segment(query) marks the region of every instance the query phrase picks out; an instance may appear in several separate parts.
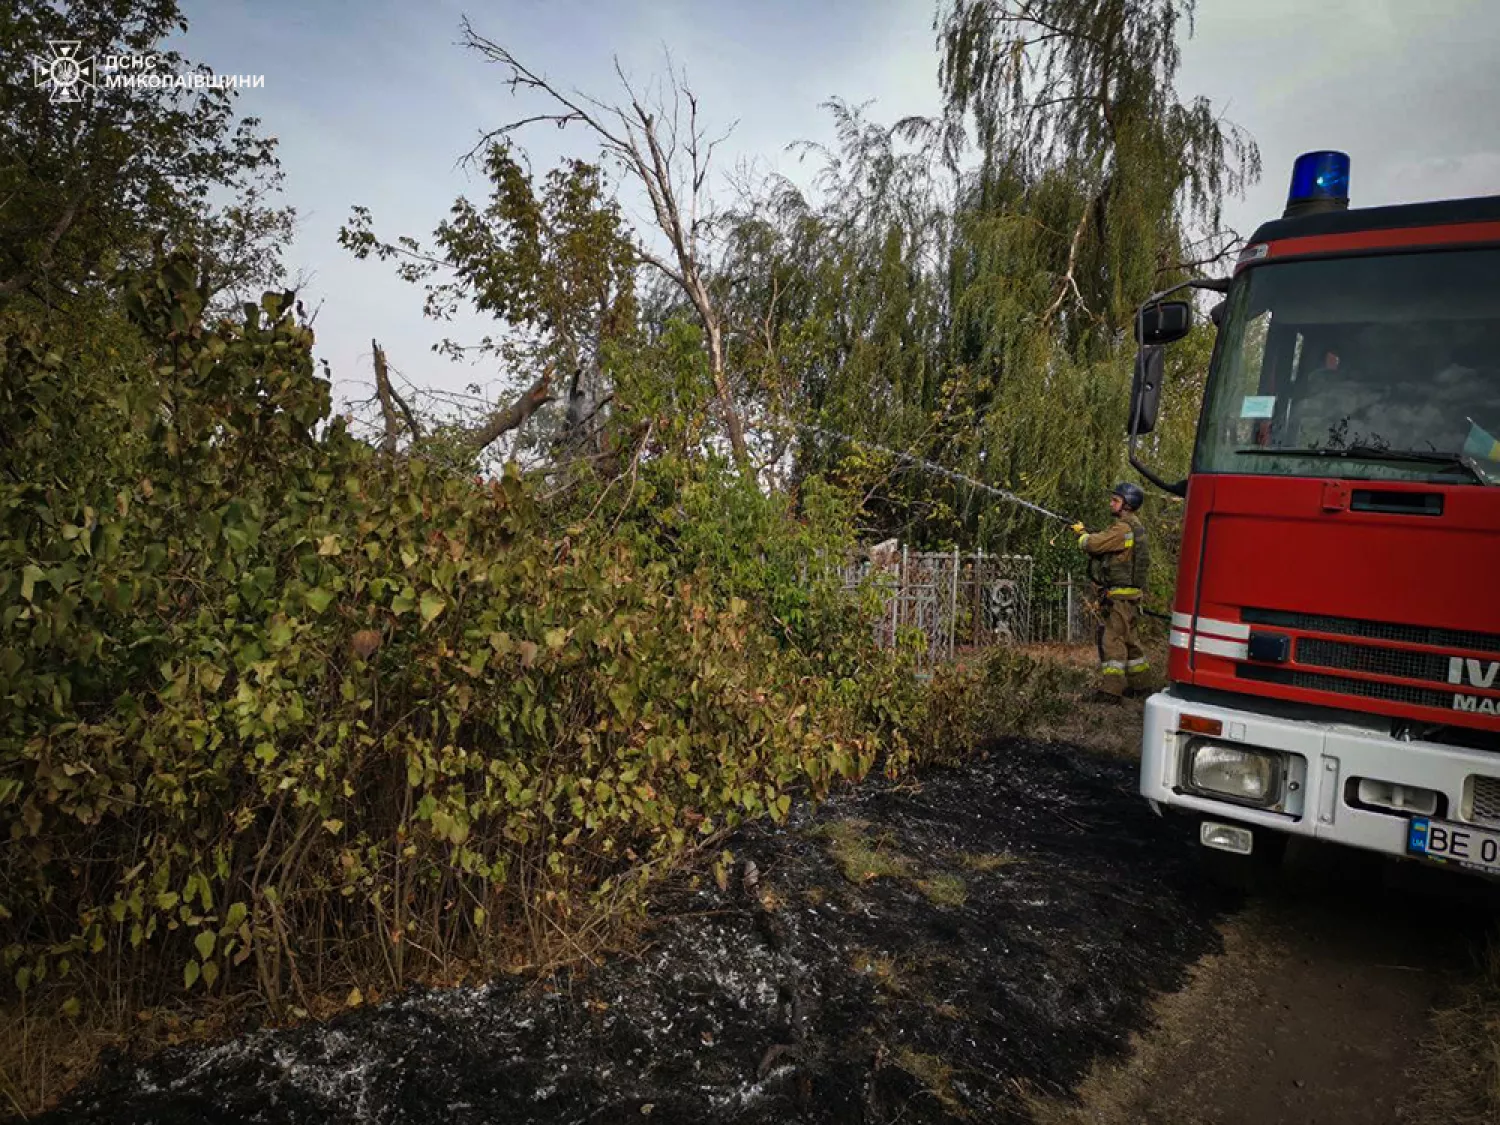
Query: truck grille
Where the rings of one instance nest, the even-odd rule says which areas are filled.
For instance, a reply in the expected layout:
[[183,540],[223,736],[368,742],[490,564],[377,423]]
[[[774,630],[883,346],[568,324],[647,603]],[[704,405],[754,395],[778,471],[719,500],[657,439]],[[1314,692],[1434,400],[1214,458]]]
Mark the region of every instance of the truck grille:
[[1247,624],[1267,626],[1402,643],[1461,649],[1500,655],[1500,635],[1464,630],[1456,630],[1370,621],[1348,618],[1252,608],[1244,608],[1241,619]]
[[1469,816],[1473,821],[1491,827],[1500,827],[1500,779],[1475,775],[1472,779],[1472,804]]
[[1335,675],[1259,665],[1238,665],[1235,673],[1240,679],[1333,693],[1379,699],[1451,711],[1453,704],[1452,692],[1436,691],[1413,685],[1404,685],[1349,679]]
[[1443,655],[1369,646],[1311,638],[1299,638],[1296,644],[1295,661],[1298,665],[1336,669],[1443,683],[1448,682],[1450,659]]

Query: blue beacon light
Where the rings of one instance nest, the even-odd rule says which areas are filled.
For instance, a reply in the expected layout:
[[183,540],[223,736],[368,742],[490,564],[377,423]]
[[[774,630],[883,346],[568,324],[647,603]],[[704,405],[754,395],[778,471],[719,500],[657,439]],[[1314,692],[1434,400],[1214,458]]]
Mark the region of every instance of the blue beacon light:
[[1317,151],[1303,154],[1295,162],[1288,196],[1285,217],[1327,210],[1347,209],[1350,167],[1350,158],[1346,153],[1335,151]]

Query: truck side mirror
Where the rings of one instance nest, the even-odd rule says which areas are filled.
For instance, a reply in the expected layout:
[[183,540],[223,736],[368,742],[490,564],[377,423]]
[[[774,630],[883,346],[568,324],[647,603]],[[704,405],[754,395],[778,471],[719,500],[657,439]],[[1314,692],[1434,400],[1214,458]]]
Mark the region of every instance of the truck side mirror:
[[1145,307],[1138,312],[1135,327],[1137,342],[1142,345],[1165,345],[1183,338],[1191,330],[1192,312],[1190,303],[1185,301],[1167,301]]
[[1146,346],[1139,350],[1135,361],[1127,436],[1131,437],[1152,432],[1157,421],[1164,370],[1164,355],[1162,346]]

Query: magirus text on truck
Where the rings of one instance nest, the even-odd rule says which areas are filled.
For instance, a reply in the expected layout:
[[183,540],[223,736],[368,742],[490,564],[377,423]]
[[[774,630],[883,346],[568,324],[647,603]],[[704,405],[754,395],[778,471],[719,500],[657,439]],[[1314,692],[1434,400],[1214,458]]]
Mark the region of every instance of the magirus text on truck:
[[[1240,855],[1264,854],[1296,835],[1500,874],[1500,241],[1500,196],[1349,210],[1349,158],[1340,152],[1315,152],[1297,159],[1285,215],[1257,229],[1229,279],[1190,281],[1152,297],[1137,314],[1138,353],[1129,435],[1132,462],[1150,481],[1187,499],[1170,638],[1169,687],[1147,701],[1140,790],[1156,809],[1194,815],[1206,846]],[[1211,317],[1217,330],[1190,476],[1170,483],[1154,474],[1139,440],[1153,429],[1160,395],[1164,348],[1190,331],[1192,304],[1167,297],[1189,287],[1223,294]]]

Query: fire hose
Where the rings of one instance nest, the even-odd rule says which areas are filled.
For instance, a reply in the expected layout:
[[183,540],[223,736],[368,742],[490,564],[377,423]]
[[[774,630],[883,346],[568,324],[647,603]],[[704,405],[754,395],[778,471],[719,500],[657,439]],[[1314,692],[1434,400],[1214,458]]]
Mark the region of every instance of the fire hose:
[[[1082,521],[1055,512],[1006,490],[991,485],[926,459],[837,431],[808,423],[794,423],[800,428],[819,435],[849,442],[887,455],[955,482],[963,484],[1066,525],[1071,529]],[[1170,614],[1157,612],[1141,605],[1140,612],[1146,616],[1170,622]],[[1061,534],[1060,530],[1047,541],[1050,547]]]

